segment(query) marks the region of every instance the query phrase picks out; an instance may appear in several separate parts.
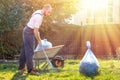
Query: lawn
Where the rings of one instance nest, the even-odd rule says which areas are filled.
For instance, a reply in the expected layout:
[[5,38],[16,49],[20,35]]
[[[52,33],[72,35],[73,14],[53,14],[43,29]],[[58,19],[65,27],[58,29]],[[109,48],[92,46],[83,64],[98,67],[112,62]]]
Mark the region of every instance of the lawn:
[[66,59],[65,64],[63,68],[59,68],[56,70],[49,70],[51,69],[45,70],[37,70],[41,73],[40,74],[39,76],[33,75],[28,75],[27,72],[21,72],[17,70],[17,66],[19,65],[15,64],[0,64],[0,80],[120,80],[120,62],[117,60],[103,60],[99,59],[100,66],[99,70],[99,74],[98,74],[95,76],[87,76],[83,75],[78,72],[79,62],[81,60],[67,60]]

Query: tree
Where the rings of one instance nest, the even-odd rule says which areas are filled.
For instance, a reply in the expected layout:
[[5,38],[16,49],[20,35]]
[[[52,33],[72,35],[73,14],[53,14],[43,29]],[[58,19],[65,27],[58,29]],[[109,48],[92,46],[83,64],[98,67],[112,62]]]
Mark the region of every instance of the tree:
[[0,29],[3,30],[11,30],[18,27],[20,23],[21,23],[23,19],[23,14],[24,16],[23,11],[23,9],[21,5],[20,4],[20,0],[0,0]]
[[40,9],[44,6],[43,5],[48,3],[52,5],[53,9],[51,16],[45,17],[44,21],[43,22],[43,23],[48,24],[53,23],[51,22],[65,23],[65,19],[70,17],[72,13],[73,14],[76,13],[77,9],[78,8],[76,8],[78,4],[77,4],[79,0],[57,0],[59,1],[55,0],[0,0],[0,27],[3,31],[3,29],[6,30],[14,29],[18,28],[19,25],[23,24],[27,23],[26,22],[34,11],[38,9]]
[[53,21],[60,23],[65,23],[65,19],[70,17],[72,13],[73,14],[77,12],[77,8],[79,0],[23,0],[24,5],[30,6],[32,10],[31,11],[31,12],[37,10],[37,9],[41,9],[43,6],[43,5],[48,3],[52,5],[53,9],[51,16],[47,17],[45,17],[44,22],[46,23],[47,21],[47,24],[50,24],[52,20]]
[[[52,21],[54,21],[61,24],[61,23],[65,23],[65,18],[68,18],[77,11],[77,9],[76,7],[79,0],[0,0],[0,31],[3,35],[0,36],[0,52],[1,50],[0,56],[4,54],[5,55],[9,55],[7,56],[13,55],[17,53],[19,53],[20,48],[19,50],[20,45],[17,44],[20,43],[21,43],[21,39],[22,37],[18,39],[19,38],[13,35],[12,34],[11,36],[11,32],[15,32],[14,29],[16,29],[24,27],[23,25],[25,25],[28,20],[33,12],[38,9],[40,9],[44,6],[43,5],[48,3],[52,5],[53,8],[52,13],[50,16],[44,17],[45,18],[42,25],[44,28],[41,29],[41,32],[45,32],[42,34],[44,34],[50,29],[49,26],[53,26],[50,24],[54,22]],[[14,35],[21,36],[21,34],[19,34],[15,33],[16,34]],[[8,35],[9,33],[10,35]],[[19,40],[16,40],[17,39]]]
[[[18,27],[22,24],[25,19],[24,20],[25,14],[24,12],[27,10],[22,6],[22,4],[20,0],[0,0],[0,52],[1,50],[0,55],[0,59],[1,57],[4,58],[6,54],[7,55],[10,55],[8,56],[13,55],[16,53],[17,53],[18,49],[16,48],[19,47],[18,44],[20,41],[15,39],[17,38],[15,37],[11,38],[13,37],[10,37],[14,35],[5,35],[7,34],[11,32],[11,33],[16,31],[14,31],[14,29],[18,29]],[[17,41],[19,41],[18,43],[14,43]],[[8,37],[10,38],[7,38]]]
[[43,23],[47,24],[45,23],[50,24],[52,22],[65,23],[65,19],[70,17],[72,13],[73,14],[76,13],[77,9],[78,1],[80,0],[0,0],[0,28],[3,29],[10,29],[17,28],[19,25],[24,24],[25,24],[25,23],[29,18],[27,17],[30,17],[33,12],[38,9],[40,9],[44,6],[43,5],[48,3],[52,5],[53,9],[51,16],[47,17],[46,16],[43,22]]

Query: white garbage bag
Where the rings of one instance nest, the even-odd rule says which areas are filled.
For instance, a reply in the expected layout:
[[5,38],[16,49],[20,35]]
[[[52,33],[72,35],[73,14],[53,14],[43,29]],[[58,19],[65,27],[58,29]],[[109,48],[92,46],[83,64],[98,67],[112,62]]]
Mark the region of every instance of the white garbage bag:
[[91,50],[91,48],[90,41],[85,42],[87,43],[88,50],[86,52],[80,63],[79,68],[79,72],[86,75],[92,75],[98,73],[99,64],[97,59]]
[[52,43],[48,41],[46,40],[48,39],[42,39],[44,40],[40,40],[42,41],[42,45],[39,45],[39,43],[35,49],[35,51],[42,50],[42,48],[43,46],[43,49],[52,48]]

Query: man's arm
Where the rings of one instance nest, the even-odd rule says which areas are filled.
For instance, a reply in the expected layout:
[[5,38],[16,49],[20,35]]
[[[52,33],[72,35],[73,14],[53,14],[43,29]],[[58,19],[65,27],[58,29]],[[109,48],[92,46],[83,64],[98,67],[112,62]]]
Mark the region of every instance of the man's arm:
[[40,35],[39,28],[34,28],[34,35],[38,43],[38,44],[42,45],[41,39]]

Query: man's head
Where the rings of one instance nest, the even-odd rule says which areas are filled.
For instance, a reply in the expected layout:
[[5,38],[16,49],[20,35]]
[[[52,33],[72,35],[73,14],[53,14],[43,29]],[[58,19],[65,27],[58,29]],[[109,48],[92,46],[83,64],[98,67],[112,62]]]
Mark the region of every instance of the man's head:
[[47,5],[44,5],[43,9],[43,13],[45,16],[50,14],[52,10],[52,8],[50,4],[45,4]]

